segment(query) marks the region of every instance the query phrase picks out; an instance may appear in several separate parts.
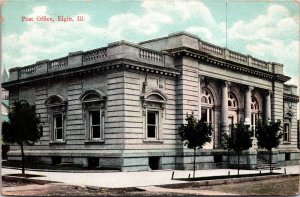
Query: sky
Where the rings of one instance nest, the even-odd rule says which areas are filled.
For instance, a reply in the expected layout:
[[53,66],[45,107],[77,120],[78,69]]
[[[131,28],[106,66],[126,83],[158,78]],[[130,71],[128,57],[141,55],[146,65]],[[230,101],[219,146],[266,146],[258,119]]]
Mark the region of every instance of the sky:
[[[284,64],[284,74],[291,77],[289,84],[299,85],[299,4],[295,1],[252,1],[198,0],[96,0],[66,0],[62,1],[56,0],[6,0],[2,12],[4,20],[2,28],[2,61],[6,69],[33,64],[37,61],[45,59],[53,59],[65,56],[70,52],[83,50],[84,51],[105,46],[109,43],[121,40],[125,40],[136,43],[146,40],[164,36],[174,32],[185,31],[196,35],[202,40],[224,47],[226,46],[226,1],[227,3],[227,48],[267,61],[280,63]],[[39,16],[53,17],[56,21],[58,16],[70,17],[83,16],[84,21],[64,22],[42,22],[38,21],[28,22],[22,21],[22,17],[35,18]]]

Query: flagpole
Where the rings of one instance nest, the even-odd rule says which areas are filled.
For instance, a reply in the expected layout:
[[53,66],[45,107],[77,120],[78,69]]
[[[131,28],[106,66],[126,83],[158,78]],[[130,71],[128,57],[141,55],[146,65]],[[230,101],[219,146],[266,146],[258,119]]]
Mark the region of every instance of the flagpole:
[[227,47],[227,1],[226,3],[226,49]]

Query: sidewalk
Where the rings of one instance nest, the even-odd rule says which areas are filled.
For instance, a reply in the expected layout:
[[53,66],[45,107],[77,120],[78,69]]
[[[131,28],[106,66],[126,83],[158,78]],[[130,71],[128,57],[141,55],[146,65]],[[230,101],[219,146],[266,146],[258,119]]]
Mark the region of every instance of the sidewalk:
[[[45,177],[35,177],[30,179],[45,180],[60,182],[67,184],[82,186],[102,187],[113,188],[138,187],[161,185],[168,184],[184,183],[188,181],[171,180],[173,170],[144,171],[138,172],[107,172],[103,173],[99,172],[90,172],[82,173],[57,172],[35,171],[26,170],[26,174],[33,174],[42,175]],[[217,176],[228,175],[229,170],[231,175],[237,175],[237,169],[210,169],[208,170],[196,170],[196,177],[204,177]],[[283,167],[279,170],[274,170],[274,172],[284,173],[284,168],[286,168],[286,174],[299,174],[299,165],[294,166],[289,166]],[[190,175],[192,176],[193,171],[174,170],[174,178],[186,178]],[[21,170],[2,168],[2,175],[21,173]],[[240,170],[240,174],[258,174],[260,170]],[[262,170],[262,173],[266,173],[270,170]]]

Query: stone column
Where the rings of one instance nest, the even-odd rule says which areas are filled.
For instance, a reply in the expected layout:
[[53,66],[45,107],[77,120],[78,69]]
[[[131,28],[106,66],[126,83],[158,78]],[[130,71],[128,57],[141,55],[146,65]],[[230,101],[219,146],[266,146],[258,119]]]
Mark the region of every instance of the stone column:
[[253,90],[253,87],[249,86],[250,87],[247,87],[245,94],[245,107],[244,105],[245,111],[245,124],[249,124],[250,126],[251,122],[251,93],[252,95],[251,91]]
[[228,86],[229,82],[225,81],[224,82],[221,86],[222,90],[221,110],[221,146],[223,146],[224,148],[225,142],[225,134],[229,135],[227,134],[229,133],[228,116]]
[[[253,129],[251,127],[251,98],[253,87],[249,86],[246,90],[245,95],[245,124],[249,125],[249,129]],[[252,148],[257,148],[257,140],[255,136],[255,131],[253,131],[252,144]]]
[[265,120],[267,121],[271,121],[271,92],[272,91],[268,90],[265,96]]

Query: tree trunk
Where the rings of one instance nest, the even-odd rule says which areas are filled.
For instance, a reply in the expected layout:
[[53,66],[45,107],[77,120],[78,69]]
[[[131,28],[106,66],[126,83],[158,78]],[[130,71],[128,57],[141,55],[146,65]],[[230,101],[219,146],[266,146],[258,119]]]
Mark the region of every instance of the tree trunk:
[[196,153],[196,148],[194,148],[194,158],[193,171],[193,178],[195,178],[195,167]]
[[23,146],[23,142],[22,141],[20,145],[21,147],[21,155],[22,159],[21,157],[22,161],[22,175],[25,175],[25,164],[24,166],[25,162],[25,159]]
[[238,151],[237,155],[238,153],[238,176],[239,176],[240,164],[239,166],[240,160],[240,153]]
[[272,173],[272,166],[271,168],[272,162],[272,149],[270,149],[269,152],[269,159],[270,169],[270,173]]

